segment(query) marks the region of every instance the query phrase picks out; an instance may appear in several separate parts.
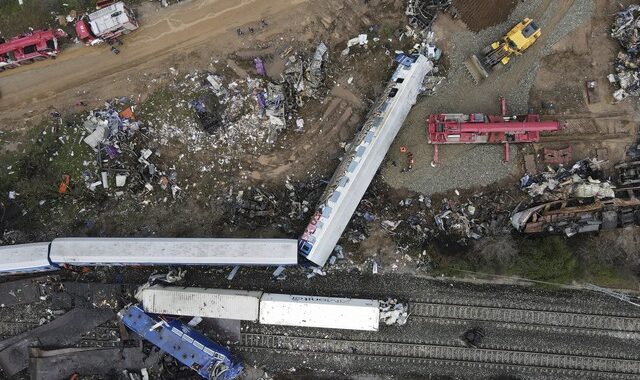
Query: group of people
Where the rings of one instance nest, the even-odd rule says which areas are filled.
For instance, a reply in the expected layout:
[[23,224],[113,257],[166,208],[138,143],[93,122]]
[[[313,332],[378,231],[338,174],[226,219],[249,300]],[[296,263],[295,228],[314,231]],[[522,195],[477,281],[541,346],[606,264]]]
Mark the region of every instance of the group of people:
[[[268,24],[263,18],[260,22],[260,28],[264,29],[265,28],[269,25]],[[237,28],[237,33],[239,36],[244,34],[244,33],[241,28]],[[249,27],[248,30],[250,34],[252,34],[256,31],[255,30],[253,27]]]

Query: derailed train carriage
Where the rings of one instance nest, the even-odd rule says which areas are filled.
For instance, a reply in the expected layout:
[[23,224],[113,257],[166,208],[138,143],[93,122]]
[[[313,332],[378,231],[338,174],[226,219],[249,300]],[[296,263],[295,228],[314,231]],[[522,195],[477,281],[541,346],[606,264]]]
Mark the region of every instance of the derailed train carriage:
[[106,266],[129,265],[151,266],[156,265],[192,265],[215,266],[238,265],[263,266],[297,265],[297,240],[289,239],[177,238],[59,238],[49,242],[0,246],[0,275],[43,272],[56,270],[65,266]]

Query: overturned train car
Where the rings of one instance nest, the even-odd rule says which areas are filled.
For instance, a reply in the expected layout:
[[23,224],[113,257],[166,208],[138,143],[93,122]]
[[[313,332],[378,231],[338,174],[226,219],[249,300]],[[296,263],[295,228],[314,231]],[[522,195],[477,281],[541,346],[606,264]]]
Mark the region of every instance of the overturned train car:
[[555,201],[535,206],[512,214],[511,221],[513,227],[520,232],[531,234],[549,233],[554,234],[564,234],[569,237],[579,233],[591,232],[640,225],[640,187],[614,189],[615,197],[610,199],[598,200],[591,198],[583,199],[577,198]]

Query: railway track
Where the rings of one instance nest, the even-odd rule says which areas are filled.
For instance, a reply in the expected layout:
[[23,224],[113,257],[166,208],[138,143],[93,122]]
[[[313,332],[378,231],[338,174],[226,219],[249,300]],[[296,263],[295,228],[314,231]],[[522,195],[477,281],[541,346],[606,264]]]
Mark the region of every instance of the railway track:
[[640,318],[636,317],[594,314],[579,312],[555,311],[509,308],[489,306],[463,305],[417,302],[409,305],[409,310],[412,317],[421,317],[438,318],[450,320],[466,320],[492,322],[513,323],[527,325],[547,326],[624,332],[640,332]]
[[[121,344],[119,330],[115,327],[106,327],[97,327],[83,335],[81,340],[76,345],[89,347],[98,346],[102,347],[109,346],[116,346]],[[0,341],[23,333],[34,329],[40,326],[38,323],[32,322],[5,322],[3,320],[0,324]]]
[[593,301],[578,303],[547,303],[539,299],[531,299],[529,302],[535,302],[535,306],[529,307],[524,307],[522,302],[527,302],[518,300],[506,301],[494,299],[480,298],[470,298],[464,299],[448,297],[441,297],[434,295],[428,298],[412,299],[406,301],[410,304],[441,304],[459,306],[502,308],[513,309],[537,311],[544,311],[568,313],[598,315],[619,317],[640,318],[640,309],[623,305],[612,312],[609,306],[599,309],[594,307]]
[[567,371],[576,375],[587,373],[596,373],[600,376],[627,378],[640,375],[640,361],[602,356],[590,356],[519,351],[506,348],[474,349],[463,346],[389,342],[358,340],[313,338],[292,336],[247,333],[242,335],[239,347],[243,350],[275,350],[296,353],[301,352],[330,355],[343,355],[349,357],[359,356],[369,360],[393,363],[408,363],[440,361],[478,365],[489,365],[492,369],[523,368],[543,370],[547,373],[557,371],[566,375]]

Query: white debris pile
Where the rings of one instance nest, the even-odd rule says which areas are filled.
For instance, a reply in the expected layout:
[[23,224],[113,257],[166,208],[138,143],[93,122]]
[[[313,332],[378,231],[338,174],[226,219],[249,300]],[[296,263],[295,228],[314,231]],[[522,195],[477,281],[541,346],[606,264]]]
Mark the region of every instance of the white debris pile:
[[549,166],[545,172],[535,176],[531,176],[527,174],[520,179],[520,186],[522,190],[527,192],[531,197],[538,198],[543,201],[550,201],[571,198],[588,198],[605,199],[614,197],[613,185],[607,180],[598,178],[602,177],[601,172],[601,167],[604,161],[600,161],[596,159],[587,159],[576,162],[569,170],[561,165],[555,170]]
[[[186,75],[169,86],[170,92],[178,94],[176,103],[170,107],[156,110],[149,121],[150,135],[163,146],[170,145],[176,141],[185,145],[190,153],[219,148],[230,148],[235,153],[256,152],[265,145],[272,145],[275,140],[271,127],[275,119],[267,114],[260,101],[265,95],[269,96],[273,91],[269,91],[267,82],[260,78],[256,79],[248,78],[230,81],[218,74],[196,72]],[[280,127],[277,132],[281,131],[284,126],[284,112],[280,111],[278,123]],[[148,106],[154,108],[153,100]]]
[[407,321],[409,316],[408,309],[408,305],[402,303],[398,303],[398,300],[390,298],[385,301],[380,301],[380,321],[385,323],[387,325],[396,325],[400,326],[405,325]]
[[114,109],[114,103],[118,102],[117,100],[113,102],[105,104],[105,108],[92,110],[82,125],[88,134],[83,140],[87,144],[95,150],[99,149],[101,145],[109,146],[113,148],[115,153],[121,153],[118,143],[119,140],[130,138],[138,131],[140,127],[138,122],[134,121],[132,108],[127,108],[127,112],[119,112]]

